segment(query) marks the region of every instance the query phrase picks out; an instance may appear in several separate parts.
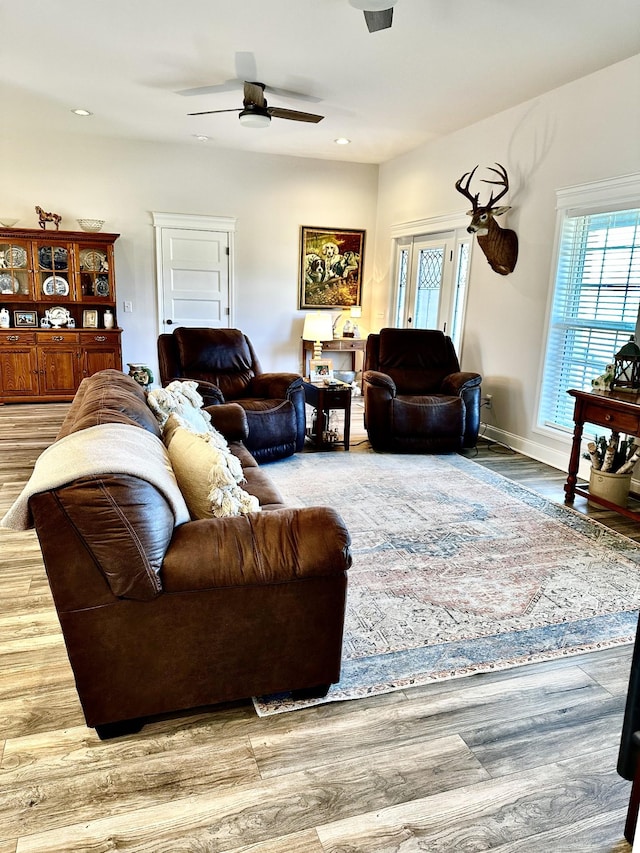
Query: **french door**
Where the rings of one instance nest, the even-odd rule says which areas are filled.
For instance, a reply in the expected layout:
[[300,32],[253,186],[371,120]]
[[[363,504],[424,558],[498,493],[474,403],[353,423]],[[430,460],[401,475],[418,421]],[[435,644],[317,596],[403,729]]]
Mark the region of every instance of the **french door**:
[[396,242],[396,278],[394,324],[398,328],[440,329],[452,338],[456,350],[460,350],[468,274],[470,240],[452,231],[448,233],[398,238]]

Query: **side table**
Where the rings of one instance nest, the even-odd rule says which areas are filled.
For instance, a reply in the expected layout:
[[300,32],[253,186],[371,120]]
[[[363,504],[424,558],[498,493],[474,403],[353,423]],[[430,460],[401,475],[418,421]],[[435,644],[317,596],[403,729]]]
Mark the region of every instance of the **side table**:
[[587,487],[578,486],[577,482],[583,427],[585,423],[608,428],[615,432],[636,436],[640,436],[640,395],[627,392],[599,391],[586,392],[570,388],[567,393],[575,398],[573,439],[567,479],[564,487],[566,504],[572,504],[576,494],[586,497],[592,502],[619,513],[636,521],[640,521],[640,512],[614,504],[601,497],[590,494]]
[[315,441],[317,446],[323,446],[323,429],[324,419],[321,415],[326,415],[327,421],[331,410],[344,410],[344,426],[343,435],[345,451],[349,450],[351,407],[351,387],[316,385],[304,381],[305,398],[306,402],[317,410],[315,433]]

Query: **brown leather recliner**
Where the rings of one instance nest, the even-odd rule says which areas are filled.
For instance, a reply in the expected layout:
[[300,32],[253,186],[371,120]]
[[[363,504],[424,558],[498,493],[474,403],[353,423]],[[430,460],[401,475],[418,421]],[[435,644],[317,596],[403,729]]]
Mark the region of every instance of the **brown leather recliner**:
[[306,423],[304,387],[302,377],[293,373],[264,373],[249,338],[237,329],[188,328],[179,326],[172,334],[161,334],[158,339],[158,352],[161,384],[165,386],[174,379],[182,380],[189,379],[197,381],[206,406],[227,402],[236,402],[246,411],[248,425],[248,435],[245,444],[255,458],[261,462],[283,458],[303,449]]
[[481,393],[481,377],[478,373],[462,372],[451,339],[438,330],[384,328],[377,334],[369,335],[366,348],[363,381],[365,409],[365,424],[372,448],[383,451],[432,453],[457,451],[475,446],[479,432]]

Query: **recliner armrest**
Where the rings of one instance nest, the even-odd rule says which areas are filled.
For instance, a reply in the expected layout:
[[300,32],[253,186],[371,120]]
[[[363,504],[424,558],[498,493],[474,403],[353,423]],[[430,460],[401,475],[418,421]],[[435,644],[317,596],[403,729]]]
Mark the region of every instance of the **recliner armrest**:
[[245,441],[248,435],[248,424],[245,410],[238,403],[226,403],[209,406],[204,406],[205,410],[210,414],[212,424],[224,437],[228,441]]
[[303,381],[301,376],[294,373],[272,372],[270,373],[263,373],[254,377],[247,391],[247,395],[275,399],[288,399],[292,392],[299,388],[303,389]]
[[363,383],[367,383],[371,386],[380,388],[388,391],[391,396],[395,398],[397,391],[396,384],[390,376],[379,371],[369,370],[363,374]]
[[442,382],[441,389],[442,394],[459,395],[470,389],[480,386],[482,378],[479,374],[472,372],[455,372],[445,377]]

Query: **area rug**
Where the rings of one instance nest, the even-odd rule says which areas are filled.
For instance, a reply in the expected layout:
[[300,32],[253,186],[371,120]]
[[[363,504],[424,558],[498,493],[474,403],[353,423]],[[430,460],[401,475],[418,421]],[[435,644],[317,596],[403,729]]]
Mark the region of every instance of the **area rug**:
[[330,505],[340,512],[352,536],[353,563],[349,578],[341,679],[324,699],[295,702],[287,694],[253,699],[259,715],[270,715],[322,702],[347,700],[474,673],[502,669],[633,641],[640,604],[640,548],[634,542],[459,455],[429,456],[336,452],[303,454],[269,465],[269,474],[292,506]]

